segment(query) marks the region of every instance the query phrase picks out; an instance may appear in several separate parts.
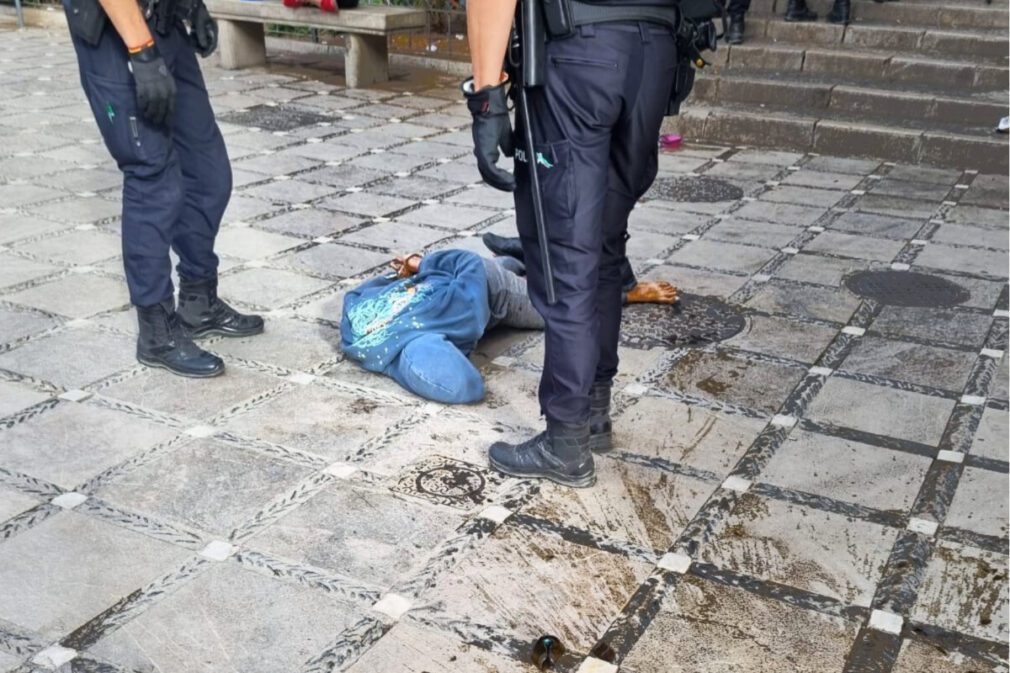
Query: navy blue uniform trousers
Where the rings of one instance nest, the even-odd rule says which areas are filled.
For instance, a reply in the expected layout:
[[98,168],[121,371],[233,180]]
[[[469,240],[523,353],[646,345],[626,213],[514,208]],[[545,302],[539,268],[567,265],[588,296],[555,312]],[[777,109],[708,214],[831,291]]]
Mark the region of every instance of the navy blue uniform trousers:
[[[677,50],[673,31],[653,23],[611,23],[581,27],[573,37],[548,42],[545,86],[529,91],[536,156],[517,155],[515,196],[518,227],[523,246],[531,301],[545,319],[545,358],[539,394],[542,411],[549,420],[575,424],[589,418],[589,392],[593,382],[611,382],[618,370],[618,343],[622,306],[622,271],[629,214],[637,200],[647,191],[657,174],[658,134],[673,84]],[[527,165],[529,158],[536,162],[541,187],[557,294],[556,305],[547,305]],[[520,119],[517,137],[521,141],[526,120]]]
[[105,143],[124,176],[123,186],[122,237],[124,266],[132,304],[149,307],[173,296],[169,249],[179,256],[178,274],[184,279],[198,281],[216,276],[218,263],[213,244],[231,192],[231,169],[223,138],[217,125],[193,47],[180,25],[169,36],[154,35],[160,52],[174,76],[178,90],[174,117],[164,126],[155,126],[144,120],[137,108],[134,80],[128,69],[128,52],[123,42],[109,23],[96,47],[74,36],[81,81]]

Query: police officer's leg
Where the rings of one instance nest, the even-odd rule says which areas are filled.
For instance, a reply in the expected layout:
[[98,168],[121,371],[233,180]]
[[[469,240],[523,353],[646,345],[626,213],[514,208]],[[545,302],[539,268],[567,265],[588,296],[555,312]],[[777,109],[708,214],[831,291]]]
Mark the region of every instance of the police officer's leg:
[[672,33],[656,25],[642,24],[640,34],[641,48],[637,50],[630,69],[636,76],[628,79],[628,103],[613,130],[609,184],[603,217],[603,241],[598,290],[599,345],[600,351],[593,387],[593,425],[597,430],[594,446],[598,450],[609,448],[609,404],[612,381],[618,370],[618,347],[624,288],[629,263],[626,256],[628,218],[634,205],[647,191],[656,177],[658,166],[658,147],[656,141],[672,85],[676,53],[675,39]]
[[258,316],[240,314],[217,297],[217,277],[218,259],[214,251],[214,242],[230,197],[232,185],[231,167],[224,141],[216,122],[196,56],[187,36],[179,29],[164,39],[171,44],[174,57],[173,70],[178,90],[173,128],[174,147],[181,168],[182,190],[181,211],[172,232],[171,243],[180,260],[177,269],[180,280],[178,316],[193,338],[217,333],[227,336],[247,336],[263,332],[263,319]]
[[536,235],[527,163],[516,161],[516,203],[518,228],[523,243],[531,301],[545,319],[545,358],[540,390],[541,409],[547,418],[547,432],[516,447],[500,444],[491,449],[491,466],[513,475],[546,477],[571,486],[592,485],[595,476],[589,444],[589,395],[598,359],[596,294],[602,235],[601,225],[610,159],[610,126],[617,121],[622,105],[623,80],[626,75],[623,51],[610,35],[605,39],[595,37],[595,31],[585,29],[572,38],[548,43],[547,85],[531,97],[533,126],[538,143],[536,154],[525,159],[538,165],[557,294],[556,305],[546,304],[545,281]]
[[182,173],[167,128],[150,124],[138,111],[134,81],[129,71],[126,47],[111,26],[107,26],[98,44],[92,47],[74,36],[73,41],[78,60],[82,84],[107,147],[124,175],[123,189],[122,234],[124,266],[132,303],[137,307],[139,327],[137,355],[140,362],[189,376],[213,376],[223,372],[223,364],[218,358],[195,347],[181,331],[175,314],[169,252],[172,228],[179,216],[182,193]]

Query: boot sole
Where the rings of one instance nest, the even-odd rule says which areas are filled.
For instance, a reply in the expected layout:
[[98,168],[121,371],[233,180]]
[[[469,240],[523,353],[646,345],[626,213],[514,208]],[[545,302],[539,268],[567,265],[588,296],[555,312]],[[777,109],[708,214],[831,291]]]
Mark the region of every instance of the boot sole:
[[163,369],[177,375],[185,378],[202,379],[213,378],[224,374],[225,368],[223,367],[215,372],[207,373],[198,373],[186,372],[172,368],[160,361],[146,360],[138,355],[137,359],[140,363],[150,368]]
[[212,336],[220,336],[232,338],[238,338],[258,335],[264,333],[264,327],[262,326],[250,330],[240,331],[225,330],[218,328],[209,328],[193,330],[185,328],[188,335],[191,339],[199,339]]
[[598,433],[590,436],[590,448],[593,452],[600,453],[604,453],[613,450],[612,433]]
[[527,473],[510,469],[497,463],[494,459],[489,459],[490,466],[494,469],[504,474],[515,477],[522,478],[530,478],[547,479],[563,486],[578,488],[585,488],[593,486],[596,482],[596,476],[595,471],[587,476],[578,478],[565,477],[559,474],[542,472],[534,473]]

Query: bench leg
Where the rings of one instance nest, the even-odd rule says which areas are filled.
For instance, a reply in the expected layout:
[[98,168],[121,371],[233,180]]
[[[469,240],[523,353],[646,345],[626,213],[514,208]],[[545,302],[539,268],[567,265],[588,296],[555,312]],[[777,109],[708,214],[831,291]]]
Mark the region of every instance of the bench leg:
[[365,87],[371,84],[388,81],[389,77],[388,66],[388,46],[386,36],[347,34],[346,38],[348,46],[345,61],[346,81],[349,88]]
[[227,69],[238,69],[255,66],[260,66],[266,63],[264,28],[262,24],[250,22],[242,22],[218,19],[219,40],[218,49],[221,67]]

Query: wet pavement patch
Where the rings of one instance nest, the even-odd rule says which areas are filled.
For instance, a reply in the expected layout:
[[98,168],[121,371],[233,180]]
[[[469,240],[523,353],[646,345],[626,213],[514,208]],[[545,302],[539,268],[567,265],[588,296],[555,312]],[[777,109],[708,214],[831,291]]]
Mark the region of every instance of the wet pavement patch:
[[734,201],[743,197],[743,189],[727,181],[705,176],[695,176],[693,177],[666,177],[655,180],[652,187],[646,195],[644,199],[658,199],[670,201],[691,202],[711,202]]
[[966,302],[970,297],[970,291],[944,278],[913,272],[904,271],[882,270],[884,271],[862,271],[848,276],[844,282],[845,286],[856,295],[877,301],[883,304],[895,306],[937,308],[954,306]]
[[687,294],[683,294],[676,306],[652,304],[633,305],[624,308],[621,335],[622,346],[636,349],[698,347],[728,339],[742,331],[747,323],[742,314],[730,305],[715,298]]
[[225,114],[220,116],[220,120],[227,123],[243,126],[260,128],[269,131],[290,131],[294,129],[331,121],[333,117],[299,107],[280,105],[275,106],[259,105],[240,111]]
[[398,481],[392,490],[411,495],[440,504],[463,509],[470,509],[476,506],[488,503],[504,480],[503,476],[490,472],[468,463],[437,455],[428,457],[409,467],[406,472]]

